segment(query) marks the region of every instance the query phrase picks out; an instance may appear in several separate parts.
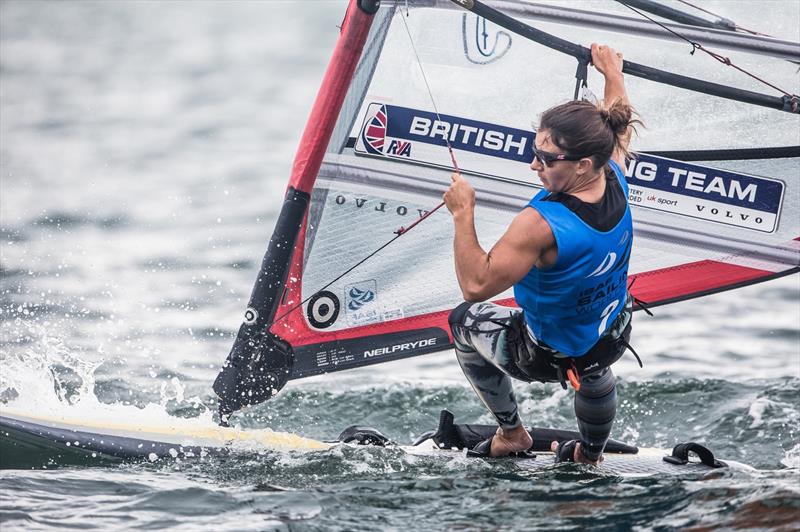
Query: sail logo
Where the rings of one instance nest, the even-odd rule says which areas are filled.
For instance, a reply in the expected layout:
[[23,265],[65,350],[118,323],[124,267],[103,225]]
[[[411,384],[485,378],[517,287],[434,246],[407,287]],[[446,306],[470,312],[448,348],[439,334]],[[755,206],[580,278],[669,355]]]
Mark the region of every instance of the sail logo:
[[386,152],[388,155],[392,155],[410,157],[411,155],[411,142],[409,141],[392,140],[390,143]]
[[381,322],[381,307],[378,301],[378,288],[376,279],[370,279],[357,282],[344,286],[344,303],[347,326],[360,326]]
[[361,144],[365,152],[372,155],[411,158],[412,142],[407,140],[392,138],[387,138],[387,132],[389,124],[389,111],[386,105],[375,105],[370,108],[361,131]]
[[408,215],[422,217],[426,215],[430,211],[415,206],[407,205],[400,203],[393,203],[391,198],[386,198],[385,201],[373,198],[369,199],[367,198],[342,194],[337,194],[333,199],[332,205],[339,207],[349,207],[348,212],[358,211],[362,210],[372,213],[389,214],[404,217]]
[[[495,179],[539,186],[529,167],[532,159],[531,149],[536,134],[532,131],[478,120],[378,102],[365,102],[362,112],[365,120],[354,126],[346,143],[357,155],[374,156],[450,170],[452,165],[447,148],[455,150],[462,171]],[[625,178],[630,205],[681,217],[715,222],[772,234],[777,230],[786,189],[782,179],[745,174],[730,170],[709,167],[659,156],[640,153],[626,164]]]
[[370,358],[378,356],[389,355],[436,345],[437,338],[433,337],[433,338],[403,343],[385,347],[364,351],[363,358]]
[[388,119],[388,113],[385,105],[380,105],[367,118],[362,129],[361,139],[367,152],[374,155],[383,155]]
[[587,278],[592,277],[600,276],[604,274],[610,270],[614,264],[617,258],[617,254],[613,252],[609,252],[600,264],[592,273],[587,276]]
[[515,154],[530,160],[532,157],[526,147],[533,144],[530,135],[520,135],[499,128],[483,127],[473,125],[464,120],[458,121],[415,114],[408,129],[409,136],[419,136],[429,139],[430,142],[439,138],[444,145],[448,142],[455,148],[484,153],[494,153]]
[[373,102],[368,105],[360,132],[354,143],[354,150],[357,154],[376,155],[438,165],[442,165],[442,148],[450,145],[453,149],[480,155],[503,159],[527,165],[532,160],[531,148],[535,134],[531,131],[427,111]]
[[776,230],[786,186],[779,179],[743,174],[726,170],[703,167],[689,163],[645,154],[638,154],[637,158],[630,160],[625,171],[629,187],[630,204],[653,210],[765,232],[772,232]]
[[358,310],[366,304],[374,300],[375,298],[375,291],[368,289],[360,289],[357,287],[351,287],[348,292],[348,301],[347,305],[348,309],[354,311]]
[[492,63],[503,57],[511,49],[512,39],[510,34],[501,30],[493,30],[494,26],[489,23],[485,18],[465,13],[462,17],[462,39],[465,57],[470,63],[481,65]]

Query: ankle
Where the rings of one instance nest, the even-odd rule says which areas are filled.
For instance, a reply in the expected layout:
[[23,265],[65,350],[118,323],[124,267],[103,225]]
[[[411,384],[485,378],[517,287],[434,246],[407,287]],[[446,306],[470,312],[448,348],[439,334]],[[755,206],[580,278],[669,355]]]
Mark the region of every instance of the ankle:
[[577,446],[576,451],[577,456],[581,462],[597,465],[603,461],[603,455],[602,451],[598,453],[587,452],[582,443]]
[[509,440],[517,441],[522,440],[527,440],[531,438],[524,426],[520,424],[520,426],[512,428],[504,428],[500,427],[498,431],[503,438]]

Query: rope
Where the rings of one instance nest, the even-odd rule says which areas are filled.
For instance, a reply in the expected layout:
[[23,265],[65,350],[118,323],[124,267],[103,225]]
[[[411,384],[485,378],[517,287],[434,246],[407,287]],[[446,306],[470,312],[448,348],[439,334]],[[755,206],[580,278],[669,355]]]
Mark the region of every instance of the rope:
[[396,234],[396,236],[389,240],[351,267],[331,281],[313,293],[313,294],[292,307],[280,316],[267,325],[266,329],[270,328],[275,324],[279,322],[291,313],[304,305],[312,298],[319,293],[325,290],[336,282],[344,277],[373,256],[377,254],[404,234],[407,230],[405,232]]
[[[408,8],[407,7],[405,17],[401,16],[410,44],[418,65],[435,113],[438,121],[443,122],[440,115],[429,84],[426,76],[419,56],[417,51],[409,28],[405,18],[409,16]],[[452,164],[457,173],[461,173],[455,157],[454,152],[447,136],[443,135],[447,147],[450,155]]]
[[798,106],[800,103],[800,97],[788,92],[736,65],[727,57],[712,51],[706,48],[701,44],[693,41],[633,7],[627,4],[622,0],[615,0],[619,3],[630,9],[644,18],[657,25],[688,43],[692,46],[691,56],[698,49],[705,52],[712,57],[725,65],[730,66],[756,80],[778,91],[788,98],[793,112],[797,112]]
[[759,36],[770,37],[770,35],[751,30],[740,26],[734,22],[706,9],[691,3],[685,0],[677,0],[681,3],[722,20],[730,22],[734,27],[737,30],[743,31],[750,34]]

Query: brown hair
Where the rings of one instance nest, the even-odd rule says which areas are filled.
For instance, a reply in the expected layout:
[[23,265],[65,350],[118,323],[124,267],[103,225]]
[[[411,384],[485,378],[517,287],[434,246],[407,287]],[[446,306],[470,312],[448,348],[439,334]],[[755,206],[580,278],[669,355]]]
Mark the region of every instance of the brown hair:
[[553,144],[571,155],[585,155],[592,158],[595,168],[600,169],[610,160],[616,148],[622,146],[622,142],[628,133],[629,127],[636,131],[636,124],[643,125],[641,121],[634,118],[635,112],[631,106],[621,100],[616,100],[608,109],[587,101],[571,101],[551,108],[543,113],[540,120],[539,129],[548,131]]

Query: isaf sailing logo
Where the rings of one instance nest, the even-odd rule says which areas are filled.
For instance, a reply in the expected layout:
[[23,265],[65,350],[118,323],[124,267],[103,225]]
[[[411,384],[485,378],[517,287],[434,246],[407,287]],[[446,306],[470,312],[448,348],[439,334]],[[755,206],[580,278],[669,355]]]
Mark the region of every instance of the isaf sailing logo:
[[347,305],[349,309],[354,311],[358,310],[366,304],[374,300],[375,298],[375,294],[373,290],[365,289],[360,289],[357,287],[351,287],[348,293],[349,300]]
[[376,280],[370,279],[344,286],[345,306],[346,319],[349,326],[360,326],[381,321],[381,309],[378,299],[378,288]]
[[617,255],[615,252],[609,252],[603,260],[593,272],[585,278],[600,276],[604,274],[610,270],[616,261]]

